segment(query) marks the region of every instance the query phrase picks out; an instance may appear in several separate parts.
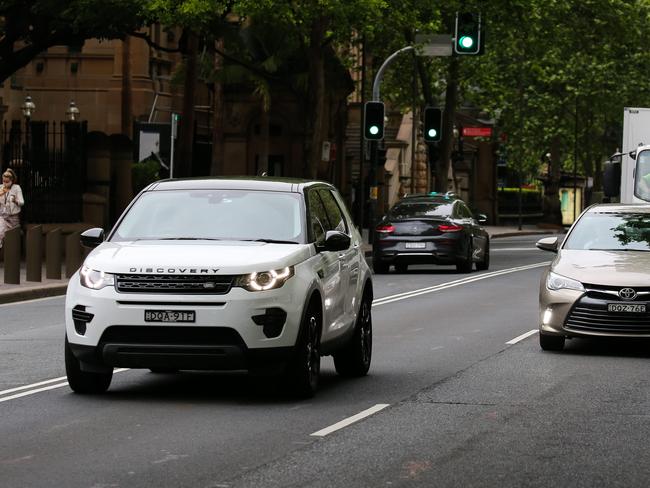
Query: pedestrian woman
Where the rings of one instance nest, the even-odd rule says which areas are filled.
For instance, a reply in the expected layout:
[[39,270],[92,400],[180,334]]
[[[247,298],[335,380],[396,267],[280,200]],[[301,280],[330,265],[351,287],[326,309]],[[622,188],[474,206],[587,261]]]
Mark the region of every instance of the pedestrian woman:
[[20,224],[19,214],[24,203],[24,200],[21,188],[16,182],[17,178],[16,173],[11,169],[7,169],[2,175],[2,185],[0,188],[0,248],[3,244],[4,238],[6,232],[16,227]]

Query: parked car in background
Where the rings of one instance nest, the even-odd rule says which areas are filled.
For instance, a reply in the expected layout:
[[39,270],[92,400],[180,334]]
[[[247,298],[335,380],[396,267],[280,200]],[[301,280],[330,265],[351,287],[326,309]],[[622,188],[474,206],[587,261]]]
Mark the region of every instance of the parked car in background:
[[475,216],[461,199],[448,194],[425,194],[419,195],[407,196],[395,204],[376,226],[373,244],[373,267],[376,274],[387,273],[392,264],[398,272],[406,272],[410,264],[421,264],[456,265],[458,271],[464,273],[471,272],[475,263],[477,270],[487,270],[489,266],[489,235],[480,225],[486,221],[485,215]]
[[544,238],[537,242],[537,248],[557,253],[557,257],[541,277],[539,299],[539,339],[541,348],[545,350],[562,350],[566,338],[577,337],[650,337],[650,219],[650,206],[634,204],[601,204],[590,207],[584,211],[569,231],[561,246],[557,237]]
[[230,370],[283,374],[298,394],[310,397],[317,389],[321,355],[333,355],[336,372],[345,376],[365,376],[371,363],[372,339],[371,307],[373,298],[371,273],[361,249],[361,238],[336,188],[323,182],[270,178],[169,180],[153,183],[138,195],[106,238],[102,229],[92,229],[82,234],[82,244],[93,248],[80,269],[70,280],[66,298],[65,366],[70,387],[77,393],[101,393],[110,386],[114,367],[147,368],[155,372],[174,372],[181,369]]

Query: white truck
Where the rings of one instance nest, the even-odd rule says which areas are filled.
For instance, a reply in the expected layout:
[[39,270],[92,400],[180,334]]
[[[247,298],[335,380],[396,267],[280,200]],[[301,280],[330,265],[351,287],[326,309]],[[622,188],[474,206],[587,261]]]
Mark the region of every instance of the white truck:
[[605,163],[603,181],[605,197],[616,198],[622,203],[650,203],[650,108],[636,108],[624,107],[624,117],[622,147],[622,152],[618,152],[611,156],[609,161]]

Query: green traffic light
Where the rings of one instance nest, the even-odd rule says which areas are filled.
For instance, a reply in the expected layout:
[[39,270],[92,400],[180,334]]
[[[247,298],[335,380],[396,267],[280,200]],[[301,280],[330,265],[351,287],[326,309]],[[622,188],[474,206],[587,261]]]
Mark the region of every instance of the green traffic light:
[[429,138],[435,138],[437,136],[437,132],[436,130],[432,128],[433,129],[429,129],[428,134]]
[[379,132],[379,127],[375,125],[369,127],[369,131],[371,135],[377,135]]
[[471,49],[474,44],[474,40],[472,37],[468,36],[462,36],[459,40],[459,46],[464,49]]

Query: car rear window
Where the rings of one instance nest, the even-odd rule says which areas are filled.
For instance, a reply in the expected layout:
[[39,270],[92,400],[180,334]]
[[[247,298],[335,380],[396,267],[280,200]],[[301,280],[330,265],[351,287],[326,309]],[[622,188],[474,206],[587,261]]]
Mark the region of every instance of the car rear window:
[[650,251],[650,214],[636,213],[625,214],[619,213],[587,213],[579,220],[564,244],[563,249],[578,250],[643,251]]
[[453,203],[421,202],[403,202],[395,205],[388,213],[388,217],[392,219],[409,218],[445,217],[450,216],[453,210]]

